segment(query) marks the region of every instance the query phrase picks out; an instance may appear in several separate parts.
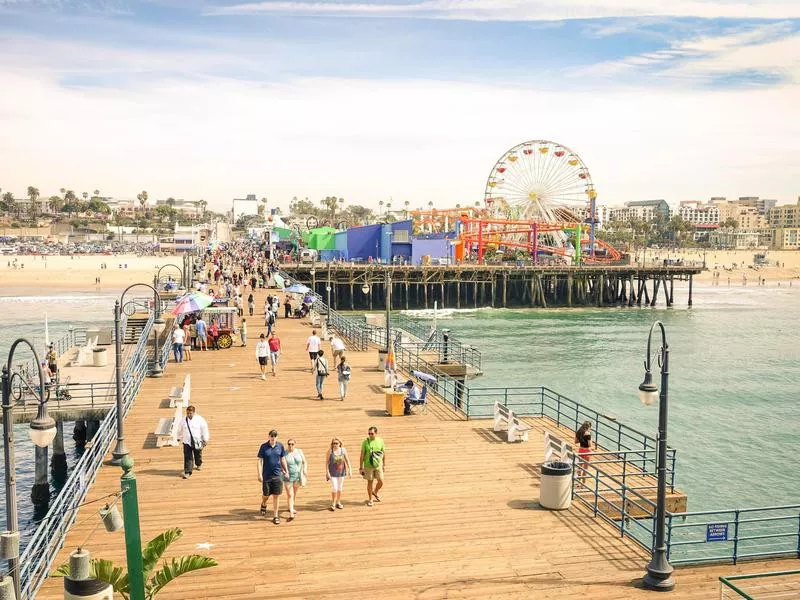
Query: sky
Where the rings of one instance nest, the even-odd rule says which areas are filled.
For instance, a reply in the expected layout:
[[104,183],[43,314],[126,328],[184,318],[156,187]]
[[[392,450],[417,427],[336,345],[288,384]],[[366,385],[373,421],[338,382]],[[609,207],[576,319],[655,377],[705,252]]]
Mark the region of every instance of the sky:
[[721,196],[759,196],[793,204],[800,195],[800,0],[392,0],[388,2],[361,0],[0,0],[0,188],[21,198],[30,184],[48,196],[63,188],[125,198],[147,189],[150,198],[206,199],[211,209],[229,210],[231,199],[253,193],[285,208],[293,196],[315,200],[334,194],[349,203],[377,207],[380,200],[401,207],[468,205],[483,200],[487,177],[507,149],[527,140],[552,140],[578,153],[588,169],[601,203],[613,205],[632,200],[664,198],[671,203]]

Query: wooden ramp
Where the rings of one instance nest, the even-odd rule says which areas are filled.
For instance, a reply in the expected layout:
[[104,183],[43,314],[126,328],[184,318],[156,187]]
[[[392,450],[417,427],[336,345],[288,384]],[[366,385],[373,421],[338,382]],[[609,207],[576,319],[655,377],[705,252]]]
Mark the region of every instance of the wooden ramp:
[[[335,380],[329,378],[325,402],[316,400],[304,342],[311,329],[305,322],[277,320],[284,349],[279,377],[259,380],[254,347],[264,316],[249,317],[251,343],[247,348],[193,353],[193,361],[169,366],[163,379],[147,379],[126,421],[127,443],[136,462],[143,539],[150,539],[168,527],[182,527],[185,536],[169,550],[168,556],[201,552],[217,558],[221,566],[186,576],[166,586],[159,599],[376,598],[565,598],[620,599],[653,597],[637,587],[647,556],[609,526],[577,509],[554,513],[538,507],[539,464],[544,451],[541,436],[532,436],[529,443],[508,444],[492,432],[492,421],[465,421],[437,404],[426,415],[389,418],[384,416],[383,373],[376,370],[377,352],[348,353],[354,369],[348,400],[336,401]],[[259,516],[260,485],[257,479],[256,451],[274,426],[283,442],[292,436],[310,461],[309,484],[299,495],[297,520],[276,525]],[[324,479],[324,456],[332,436],[340,436],[355,463],[368,426],[376,425],[387,446],[387,479],[382,502],[367,508],[364,482],[356,477],[345,481],[344,509],[329,513],[329,488]],[[187,480],[181,479],[182,449],[156,446],[152,433],[160,418],[171,414],[166,400],[169,390],[188,373],[192,376],[192,403],[209,422],[212,439],[206,450],[204,468]],[[94,555],[124,563],[123,533],[106,533],[93,512],[100,503],[83,507],[56,564],[64,563],[70,550],[81,544]],[[792,568],[797,561],[775,562],[678,570],[676,598],[717,598],[719,575]],[[103,466],[87,500],[96,499],[119,490],[120,468]],[[43,600],[63,598],[62,581],[51,578],[37,596]],[[210,549],[198,549],[197,544],[212,544]]]

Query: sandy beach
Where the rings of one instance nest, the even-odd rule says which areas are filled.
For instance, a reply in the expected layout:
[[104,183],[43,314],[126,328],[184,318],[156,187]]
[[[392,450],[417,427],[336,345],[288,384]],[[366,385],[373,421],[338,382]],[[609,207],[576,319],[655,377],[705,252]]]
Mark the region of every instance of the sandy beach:
[[[152,283],[153,277],[159,268],[172,263],[182,268],[182,256],[97,255],[49,256],[15,255],[0,258],[0,296],[56,294],[66,292],[119,292],[133,282]],[[705,253],[707,270],[695,278],[697,282],[712,283],[715,269],[720,272],[720,282],[726,284],[729,277],[732,283],[741,284],[743,273],[747,278],[748,285],[754,285],[759,277],[766,278],[766,285],[774,285],[800,277],[800,251],[767,251],[766,256],[770,264],[756,269],[747,268],[753,265],[753,255],[759,251],[742,251],[710,250]],[[703,251],[698,249],[673,251],[649,249],[647,255],[648,264],[657,264],[665,259],[682,259],[687,262],[701,265],[703,261]],[[178,276],[178,270],[168,267],[161,274]],[[100,285],[95,283],[95,277],[100,277]],[[16,258],[17,268],[13,268],[13,262]],[[106,269],[101,269],[102,264],[108,265]]]
[[[181,256],[94,255],[52,256],[14,255],[0,257],[0,296],[10,296],[24,294],[46,295],[67,292],[119,292],[132,283],[137,282],[152,284],[153,278],[159,268],[171,263],[182,269],[183,260]],[[179,271],[174,268],[165,268],[161,275],[179,278]],[[95,281],[97,277],[101,278],[99,286]],[[13,262],[16,258],[17,268],[13,268]],[[104,269],[100,268],[103,264],[108,266]]]

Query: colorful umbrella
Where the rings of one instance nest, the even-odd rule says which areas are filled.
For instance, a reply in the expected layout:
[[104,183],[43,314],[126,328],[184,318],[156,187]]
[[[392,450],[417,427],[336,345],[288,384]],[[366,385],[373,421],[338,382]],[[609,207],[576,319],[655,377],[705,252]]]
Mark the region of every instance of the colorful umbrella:
[[177,300],[174,308],[171,314],[178,316],[199,311],[211,305],[214,301],[212,296],[200,292],[194,291],[186,294]]
[[434,383],[438,380],[435,376],[428,373],[416,370],[411,370],[412,375],[423,381]]
[[298,283],[295,283],[286,288],[284,291],[291,293],[299,293],[304,294],[310,291],[308,287]]

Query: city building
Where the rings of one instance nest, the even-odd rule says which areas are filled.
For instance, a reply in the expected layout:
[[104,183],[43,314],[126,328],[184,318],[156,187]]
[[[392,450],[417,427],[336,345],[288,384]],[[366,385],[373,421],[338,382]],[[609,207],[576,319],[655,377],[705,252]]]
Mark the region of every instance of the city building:
[[795,250],[800,248],[800,227],[780,227],[774,229],[771,246],[772,249],[783,250]]
[[[202,212],[198,201],[193,201],[181,199],[170,199],[173,201],[172,206],[177,212],[187,217],[193,218],[200,216],[201,212]],[[169,199],[163,200],[156,200],[156,206],[170,205]]]
[[694,225],[718,225],[720,222],[720,214],[719,207],[713,204],[704,204],[699,201],[681,201],[678,211],[678,215],[684,220]]
[[720,248],[741,249],[747,249],[759,247],[759,231],[744,231],[725,229],[719,229],[709,234],[708,241],[713,245]]
[[767,218],[769,225],[773,228],[789,228],[800,227],[800,197],[795,205],[785,205],[773,207],[768,213]]
[[258,214],[259,201],[255,194],[249,194],[243,199],[233,199],[232,203],[231,220],[234,221],[242,216],[254,216]]
[[740,197],[738,201],[739,205],[755,208],[757,209],[759,215],[764,216],[777,204],[777,200],[771,199],[761,199],[758,197]]
[[633,201],[625,203],[624,207],[618,208],[613,208],[609,210],[609,220],[627,222],[635,219],[647,221],[654,221],[659,214],[668,220],[671,216],[671,210],[666,201],[662,199],[652,200]]
[[141,205],[137,199],[107,197],[109,198],[101,198],[106,203],[113,214],[135,219],[137,212],[141,210]]

